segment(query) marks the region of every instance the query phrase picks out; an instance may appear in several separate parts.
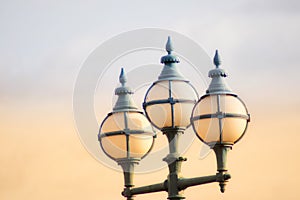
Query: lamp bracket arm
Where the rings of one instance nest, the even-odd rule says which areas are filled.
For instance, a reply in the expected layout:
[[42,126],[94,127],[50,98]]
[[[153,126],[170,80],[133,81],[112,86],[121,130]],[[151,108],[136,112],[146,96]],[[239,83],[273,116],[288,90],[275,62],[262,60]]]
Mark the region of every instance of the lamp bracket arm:
[[205,176],[201,177],[189,178],[180,178],[178,181],[178,189],[180,190],[184,190],[189,187],[194,186],[206,184],[216,182],[223,181],[227,180],[231,178],[230,174],[217,174],[215,175]]
[[129,197],[140,194],[153,193],[155,192],[166,191],[167,193],[168,189],[168,182],[166,179],[164,182],[160,183],[154,184],[138,187],[128,188],[124,188],[122,195],[125,197]]

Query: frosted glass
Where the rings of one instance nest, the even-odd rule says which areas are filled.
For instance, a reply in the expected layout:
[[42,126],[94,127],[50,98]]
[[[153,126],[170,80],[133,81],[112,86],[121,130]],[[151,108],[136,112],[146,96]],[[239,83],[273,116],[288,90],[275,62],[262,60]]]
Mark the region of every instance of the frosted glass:
[[125,114],[127,118],[127,125],[129,129],[134,130],[143,130],[146,132],[153,132],[152,126],[145,116],[143,114],[136,112],[125,112],[127,113],[121,112],[117,112],[119,113],[114,113],[107,118],[104,123],[101,129],[101,133],[113,132],[123,130],[125,129]]
[[[168,100],[171,96],[175,100],[179,99],[180,100],[188,100],[196,102],[198,99],[197,94],[194,89],[189,83],[182,81],[162,81],[157,83],[151,88],[145,99],[145,103],[157,100]],[[158,104],[153,104],[146,107],[146,111],[152,123],[159,128],[172,127],[172,120],[171,103],[156,103]],[[194,103],[191,102],[187,103],[174,103],[174,127],[187,127],[190,123],[190,117],[194,104]]]
[[[158,104],[154,105],[151,105],[146,108],[147,114],[148,112],[149,117],[154,125],[160,128],[167,127],[171,127],[172,125],[172,120],[171,105],[169,104]],[[186,103],[177,103],[175,104],[174,105],[174,126],[177,127],[187,127],[190,123],[190,117],[194,104]]]
[[113,136],[105,137],[101,138],[101,143],[102,147],[107,154],[116,159],[119,158],[126,158],[127,154],[126,153],[126,136],[124,135],[115,135],[117,136]]
[[[189,84],[187,82],[181,81],[171,81],[171,96],[175,99],[181,99],[198,100],[197,94],[193,87]],[[153,86],[148,93],[146,98],[146,102],[152,101],[153,100],[157,100],[168,99],[170,94],[169,93],[169,81],[160,81]]]
[[247,123],[248,122],[244,119],[238,118],[226,118],[224,119],[223,120],[223,141],[226,142],[233,142],[237,141],[245,130]]
[[214,118],[210,119],[204,119],[195,121],[194,124],[195,129],[199,137],[204,141],[208,143],[212,142],[219,141],[220,136],[219,121],[218,119]]
[[167,127],[171,127],[172,125],[171,104],[157,104],[155,105],[153,105],[147,106],[146,111],[153,124],[159,128]]
[[133,134],[129,137],[130,153],[130,157],[140,158],[144,156],[150,149],[153,143],[153,137],[148,135],[137,134]]
[[[115,159],[125,158],[127,157],[126,136],[124,135],[117,135],[115,136],[110,136],[101,138],[101,141],[102,147],[106,153]],[[139,158],[143,157],[150,149],[152,145],[153,141],[153,137],[149,135],[135,134],[129,135],[129,139],[130,157]]]
[[127,120],[128,128],[131,130],[144,130],[146,132],[153,132],[153,129],[150,123],[146,117],[142,114],[138,113],[129,113],[131,112],[127,113]]
[[174,106],[174,110],[176,114],[175,115],[174,120],[176,128],[177,127],[188,127],[186,126],[190,125],[190,119],[191,115],[194,105],[195,104],[187,103],[176,103]]
[[122,112],[118,113],[115,113],[107,118],[106,119],[103,124],[101,128],[101,133],[113,132],[123,130],[125,128],[124,117],[124,113]]
[[[220,141],[219,119],[215,118],[207,119],[197,120],[194,124],[196,130],[198,135],[207,143],[216,142]],[[247,122],[245,119],[237,118],[223,118],[225,119],[221,120],[223,129],[222,133],[223,137],[223,142],[232,143],[233,143],[239,139],[246,128]]]
[[[220,127],[218,118],[212,118],[196,120],[192,123],[194,123],[195,130],[199,137],[207,143],[214,142],[220,142],[220,128],[222,128],[222,142],[234,143],[241,137],[245,130],[247,125],[247,120],[242,118],[234,117],[228,117],[221,119],[221,127]],[[227,113],[234,114],[243,115],[247,116],[247,111],[243,103],[239,99],[234,96],[228,95],[220,95],[220,111],[223,113]],[[193,117],[201,115],[211,114],[215,114],[218,112],[217,95],[211,95],[213,96],[208,96],[202,99],[196,106],[194,110]]]
[[[219,95],[220,97],[220,111],[226,113],[231,113],[247,115],[247,113],[246,108],[245,108],[243,103],[237,98],[233,96],[229,95]],[[201,100],[198,104],[194,112],[194,116],[199,115],[209,114],[213,114],[217,112],[218,111],[217,102],[217,95],[211,95],[213,96],[208,96]]]
[[[150,123],[144,115],[140,113],[136,112],[118,112],[111,115],[104,121],[100,131],[101,131],[100,135],[101,134],[109,133],[118,131],[123,132],[126,127],[126,123],[129,130],[129,149],[130,157],[140,158],[144,156],[150,149],[153,143],[153,129]],[[106,153],[115,159],[122,158],[127,158],[127,152],[126,135],[114,135],[112,136],[105,136],[101,138],[101,143],[102,147]],[[143,133],[130,133],[130,130],[140,131]]]
[[193,100],[197,101],[198,100],[198,96],[196,92],[192,86],[186,82],[182,81],[173,81],[171,82],[172,86],[172,97],[176,99],[186,99]]
[[157,83],[151,88],[146,97],[146,102],[154,100],[158,100],[167,99],[169,98],[169,81],[162,81]]
[[207,114],[212,114],[217,112],[217,97],[215,96],[208,96],[203,99],[197,104],[195,109],[194,112],[194,116],[202,115]]

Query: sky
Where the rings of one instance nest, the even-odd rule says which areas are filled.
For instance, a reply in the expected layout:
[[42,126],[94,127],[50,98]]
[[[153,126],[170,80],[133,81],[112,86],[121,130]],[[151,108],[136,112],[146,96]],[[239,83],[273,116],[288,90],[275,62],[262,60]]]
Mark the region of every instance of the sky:
[[[123,178],[120,172],[104,165],[91,155],[80,139],[73,111],[73,94],[76,81],[84,63],[94,50],[113,37],[128,31],[146,28],[154,28],[170,30],[184,35],[199,44],[212,57],[216,48],[222,57],[222,66],[229,71],[228,82],[233,90],[245,101],[252,116],[246,136],[230,152],[228,160],[229,169],[232,176],[225,193],[221,195],[217,183],[186,189],[185,196],[189,199],[260,199],[267,200],[286,199],[295,200],[300,198],[298,187],[300,160],[300,137],[298,133],[300,104],[299,64],[300,28],[300,2],[295,0],[280,1],[276,0],[257,1],[238,0],[229,2],[215,1],[108,1],[17,1],[13,0],[0,3],[0,129],[0,199],[8,200],[25,199],[122,199]],[[200,151],[203,146],[200,141],[195,140],[185,154],[189,161],[183,164],[182,174],[187,177],[214,174],[216,170],[215,159],[212,153],[203,158],[199,158]],[[136,186],[160,182],[167,176],[167,168],[134,176]],[[102,113],[110,111],[112,103],[98,103],[95,110],[99,125],[104,117]],[[134,199],[167,198],[165,192],[138,196]],[[117,85],[119,71],[112,71],[111,88]],[[94,94],[112,97],[114,92],[106,90],[104,94]]]

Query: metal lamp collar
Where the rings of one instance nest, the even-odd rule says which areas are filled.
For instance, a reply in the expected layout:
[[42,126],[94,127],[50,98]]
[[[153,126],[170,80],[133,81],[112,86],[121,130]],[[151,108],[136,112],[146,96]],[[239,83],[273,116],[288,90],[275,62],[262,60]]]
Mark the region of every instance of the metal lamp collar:
[[225,79],[228,75],[227,71],[219,67],[221,64],[220,55],[219,57],[218,50],[216,50],[215,55],[213,60],[216,67],[216,68],[209,71],[208,76],[213,79],[212,80],[207,91],[205,92],[208,94],[234,94],[231,90],[227,83],[226,83]]
[[119,77],[119,81],[121,84],[121,86],[115,89],[115,95],[118,95],[118,98],[116,103],[113,109],[113,112],[118,112],[135,111],[139,111],[138,108],[134,102],[131,95],[134,93],[132,89],[130,87],[126,86],[127,78],[123,68],[122,67],[121,72]]
[[168,36],[168,39],[165,48],[168,54],[162,57],[161,59],[161,63],[164,64],[164,67],[161,73],[158,78],[158,81],[169,80],[176,80],[187,81],[183,76],[178,70],[176,64],[180,62],[179,58],[176,55],[172,54],[174,50],[174,47],[170,36]]

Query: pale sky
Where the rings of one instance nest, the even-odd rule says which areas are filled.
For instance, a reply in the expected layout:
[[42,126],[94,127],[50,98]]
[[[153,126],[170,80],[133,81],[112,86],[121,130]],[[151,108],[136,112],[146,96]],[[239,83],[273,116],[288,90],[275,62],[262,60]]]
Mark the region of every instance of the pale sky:
[[[0,106],[1,110],[0,145],[0,199],[8,200],[23,199],[123,199],[120,194],[123,182],[122,174],[103,165],[91,156],[80,142],[73,117],[72,102],[72,95],[77,76],[83,63],[94,49],[114,36],[130,30],[152,27],[171,30],[183,34],[198,43],[212,57],[215,49],[219,49],[224,66],[229,72],[228,82],[233,90],[246,102],[252,117],[249,129],[242,141],[236,145],[229,155],[229,169],[232,177],[224,194],[220,194],[217,184],[205,185],[185,190],[186,199],[222,199],[269,200],[284,199],[295,200],[300,198],[298,187],[300,160],[300,137],[298,129],[300,106],[299,60],[300,32],[300,2],[295,0],[279,1],[245,1],[239,0],[230,2],[214,1],[66,1],[12,1],[0,2]],[[188,177],[215,174],[215,159],[212,153],[204,159],[199,159],[200,141],[195,141],[186,154],[188,161],[183,167],[183,175]],[[135,182],[137,186],[163,181],[168,170],[164,169],[153,173],[136,176]],[[166,199],[166,193],[139,196],[135,199]],[[110,84],[117,85],[118,71],[115,80]],[[102,106],[107,109],[111,104]],[[112,97],[113,91],[107,95]],[[105,116],[96,116],[101,119]]]

